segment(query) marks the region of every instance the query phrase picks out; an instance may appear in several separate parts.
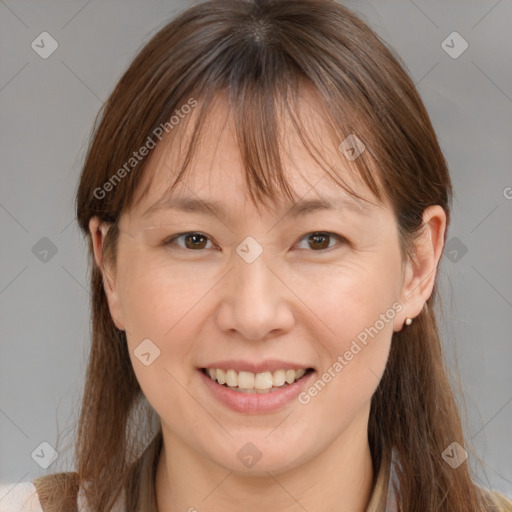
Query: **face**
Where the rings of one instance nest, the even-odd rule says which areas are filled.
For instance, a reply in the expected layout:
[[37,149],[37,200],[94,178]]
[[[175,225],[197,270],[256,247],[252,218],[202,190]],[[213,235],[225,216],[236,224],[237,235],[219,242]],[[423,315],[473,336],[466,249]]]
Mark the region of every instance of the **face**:
[[[354,198],[333,182],[311,157],[288,122],[284,166],[298,200],[331,199],[335,207],[296,213],[286,202],[258,213],[248,198],[231,120],[220,103],[210,114],[210,121],[189,173],[173,193],[172,200],[189,197],[218,203],[222,211],[182,211],[165,204],[151,209],[172,181],[175,162],[164,141],[155,149],[150,163],[156,170],[147,196],[121,218],[115,274],[110,275],[107,291],[111,312],[117,326],[126,331],[133,369],[147,399],[161,418],[165,440],[178,456],[192,456],[210,465],[241,473],[261,474],[295,469],[356,432],[366,432],[370,401],[385,368],[393,331],[403,320],[401,297],[403,278],[397,223],[389,203],[380,204],[345,166],[344,156],[335,148],[325,147],[325,157],[343,173],[344,180],[373,205]],[[324,141],[321,122],[313,108],[307,114],[314,132]],[[213,377],[228,383],[220,384],[206,374],[209,370]]]

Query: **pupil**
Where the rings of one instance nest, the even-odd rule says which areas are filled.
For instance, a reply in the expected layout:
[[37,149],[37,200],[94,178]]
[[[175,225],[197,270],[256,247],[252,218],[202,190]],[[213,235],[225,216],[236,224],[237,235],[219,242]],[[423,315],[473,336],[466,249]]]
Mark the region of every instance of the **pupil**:
[[[314,240],[314,244],[320,243],[318,241],[318,239],[324,239],[324,243],[328,238],[328,235],[316,234],[318,235],[312,235],[312,237]],[[328,246],[328,242],[327,244],[321,244],[321,241],[320,244],[322,249],[327,247]]]
[[193,235],[189,235],[186,237],[187,245],[188,248],[197,248],[198,246],[195,242],[189,243],[190,239],[191,240],[197,241],[197,239],[202,239],[206,238],[202,235],[198,234],[191,234]]

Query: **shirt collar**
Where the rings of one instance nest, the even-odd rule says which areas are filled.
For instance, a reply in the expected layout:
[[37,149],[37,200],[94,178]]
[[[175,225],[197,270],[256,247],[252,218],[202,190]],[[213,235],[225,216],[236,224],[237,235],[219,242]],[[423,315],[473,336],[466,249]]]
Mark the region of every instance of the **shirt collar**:
[[396,469],[400,464],[398,458],[398,453],[394,447],[392,451],[391,459],[384,456],[381,462],[370,499],[365,512],[398,512],[397,501],[397,497],[395,491],[395,485],[397,490],[399,489],[399,482]]

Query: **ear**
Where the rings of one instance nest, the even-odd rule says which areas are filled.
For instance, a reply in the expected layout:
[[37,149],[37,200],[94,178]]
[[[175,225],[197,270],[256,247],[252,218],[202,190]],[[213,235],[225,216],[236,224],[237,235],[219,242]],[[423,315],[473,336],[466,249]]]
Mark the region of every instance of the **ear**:
[[115,282],[115,275],[107,264],[103,256],[103,246],[106,235],[111,225],[101,222],[99,218],[96,216],[90,219],[89,224],[89,229],[92,241],[95,261],[103,276],[103,287],[108,301],[110,313],[116,327],[121,330],[125,330],[124,324],[122,320],[122,312]]
[[446,225],[446,214],[443,208],[437,204],[426,208],[423,214],[423,226],[419,236],[414,242],[414,248],[412,256],[406,263],[400,295],[400,302],[404,305],[401,313],[395,317],[394,330],[400,332],[407,317],[413,319],[420,314],[425,303],[431,295],[434,287],[438,264],[443,250]]

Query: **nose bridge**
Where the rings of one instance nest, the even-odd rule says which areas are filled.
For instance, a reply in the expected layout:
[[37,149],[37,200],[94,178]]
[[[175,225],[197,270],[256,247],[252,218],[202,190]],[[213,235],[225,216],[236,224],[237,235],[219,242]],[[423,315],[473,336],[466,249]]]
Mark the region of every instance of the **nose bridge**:
[[233,269],[229,274],[230,283],[225,289],[222,299],[222,313],[219,317],[220,327],[224,329],[235,329],[244,337],[250,339],[257,339],[262,338],[272,331],[290,328],[293,317],[286,300],[286,288],[269,268],[272,264],[267,257],[271,251],[264,251],[262,246],[254,239],[248,237],[237,246],[236,256],[237,260]]
[[273,295],[268,288],[273,287],[275,278],[268,268],[268,254],[260,254],[254,257],[255,249],[251,247],[250,243],[242,244],[237,248],[237,253],[241,252],[243,256],[238,255],[239,261],[237,261],[234,273],[235,287],[238,296],[251,298],[256,300],[264,294],[266,294],[270,300]]
[[262,246],[252,239],[242,242],[236,249],[239,260],[236,264],[233,277],[234,281],[234,290],[237,305],[256,314],[263,314],[265,309],[275,309],[278,298],[276,296],[279,292],[276,286],[276,279],[268,267],[268,254],[271,251],[264,251]]

